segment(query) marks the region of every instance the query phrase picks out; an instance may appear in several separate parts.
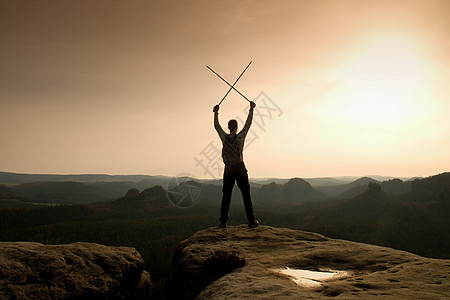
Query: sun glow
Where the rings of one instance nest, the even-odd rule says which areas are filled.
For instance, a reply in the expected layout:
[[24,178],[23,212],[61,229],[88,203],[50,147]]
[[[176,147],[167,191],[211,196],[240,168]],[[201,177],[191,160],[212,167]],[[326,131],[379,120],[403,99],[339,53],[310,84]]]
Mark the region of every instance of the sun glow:
[[348,69],[341,84],[336,92],[338,102],[335,110],[341,121],[356,124],[377,125],[390,125],[404,122],[413,117],[417,113],[416,104],[423,80],[424,65],[420,53],[413,42],[405,38],[394,36],[385,36],[374,39]]

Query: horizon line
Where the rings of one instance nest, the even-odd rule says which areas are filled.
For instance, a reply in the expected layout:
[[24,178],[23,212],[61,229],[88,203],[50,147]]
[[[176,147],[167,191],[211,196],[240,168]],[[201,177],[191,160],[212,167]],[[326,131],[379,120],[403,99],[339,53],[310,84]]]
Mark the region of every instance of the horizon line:
[[[0,173],[4,173],[20,175],[29,175],[64,176],[112,176],[110,177],[119,176],[137,176],[160,177],[165,177],[169,178],[178,177],[190,177],[194,178],[198,180],[222,180],[222,178],[199,178],[192,174],[187,172],[181,173],[174,175],[167,175],[159,174],[153,175],[141,173],[114,173],[116,174],[108,173],[71,173],[38,173],[20,172],[4,171],[0,170]],[[268,180],[273,179],[288,180],[293,178],[310,179],[324,179],[329,178],[333,179],[344,178],[351,178],[374,177],[380,177],[394,179],[403,179],[424,178],[446,173],[446,171],[424,176],[425,175],[404,176],[400,176],[384,175],[376,174],[354,175],[329,175],[307,176],[298,176],[298,175],[290,177],[262,176],[249,177],[249,179],[260,180]]]

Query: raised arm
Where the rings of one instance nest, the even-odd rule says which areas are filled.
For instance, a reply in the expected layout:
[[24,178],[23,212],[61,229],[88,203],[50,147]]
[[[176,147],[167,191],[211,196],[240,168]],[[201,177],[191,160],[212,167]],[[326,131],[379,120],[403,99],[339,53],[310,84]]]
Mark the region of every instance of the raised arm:
[[245,123],[243,128],[239,134],[242,135],[246,136],[249,130],[252,123],[253,116],[253,112],[254,108],[256,105],[252,100],[250,103],[250,107],[247,119]]
[[226,134],[224,130],[222,128],[219,122],[218,117],[219,105],[217,105],[213,108],[214,116],[214,126],[218,134],[221,139],[222,140],[223,140]]

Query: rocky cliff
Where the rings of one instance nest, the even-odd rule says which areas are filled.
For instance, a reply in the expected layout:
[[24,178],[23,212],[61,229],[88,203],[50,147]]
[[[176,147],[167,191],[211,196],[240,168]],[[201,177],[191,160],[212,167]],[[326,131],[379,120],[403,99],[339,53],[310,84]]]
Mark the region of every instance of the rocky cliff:
[[150,276],[144,269],[144,263],[140,255],[134,248],[124,247],[113,247],[90,243],[79,243],[60,245],[47,245],[31,242],[0,242],[0,299],[149,299],[151,287]]
[[[328,238],[315,233],[263,226],[249,230],[245,225],[223,229],[213,228],[198,232],[181,243],[174,255],[173,272],[167,287],[168,295],[171,299],[265,299],[328,299],[332,297],[339,299],[450,299],[450,260],[429,259],[406,252],[378,246]],[[339,274],[328,279],[319,279],[305,275],[287,275],[282,272],[287,270],[315,273]],[[227,265],[236,267],[227,268],[221,275],[220,269]],[[217,259],[216,263],[211,265],[212,258]],[[246,261],[238,266],[241,260]]]

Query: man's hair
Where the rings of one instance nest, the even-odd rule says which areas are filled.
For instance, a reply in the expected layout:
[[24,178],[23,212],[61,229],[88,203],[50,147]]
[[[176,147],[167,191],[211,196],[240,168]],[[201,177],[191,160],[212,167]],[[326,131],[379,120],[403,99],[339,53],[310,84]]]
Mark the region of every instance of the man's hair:
[[229,130],[233,130],[237,129],[238,124],[236,120],[234,119],[230,119],[232,120],[229,120],[228,124],[228,128]]

